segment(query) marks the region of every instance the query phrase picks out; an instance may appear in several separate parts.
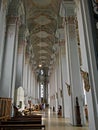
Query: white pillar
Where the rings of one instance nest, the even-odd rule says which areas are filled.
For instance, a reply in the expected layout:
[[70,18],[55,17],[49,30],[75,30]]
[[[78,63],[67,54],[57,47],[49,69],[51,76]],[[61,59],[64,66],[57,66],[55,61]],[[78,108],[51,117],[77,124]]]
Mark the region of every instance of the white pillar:
[[15,98],[11,96],[13,95],[12,92],[13,87],[15,87],[15,73],[16,59],[17,49],[18,41],[17,43],[18,39],[18,17],[9,17],[7,23],[8,21],[7,26],[7,31],[6,35],[5,52],[4,59],[2,71],[3,72],[2,74],[2,78],[1,82],[2,82],[0,93],[1,96]]
[[60,102],[62,103],[58,104],[62,106],[62,115],[64,118],[64,100],[63,93],[64,95],[63,90],[63,76],[62,63],[62,55],[63,57],[62,51],[65,47],[64,46],[62,47],[63,46],[59,43],[60,44],[59,51],[59,72],[60,84],[59,88],[60,96]]
[[29,101],[31,98],[31,66],[29,62],[28,69],[28,91],[27,89],[28,93]]
[[[35,76],[33,71],[32,69],[31,76],[31,95],[32,103],[34,104],[35,103],[39,103],[37,102],[38,96],[38,90],[37,79],[36,81]],[[36,100],[35,101],[35,99],[36,99]]]
[[59,62],[60,64],[59,59],[59,55],[57,55],[57,89],[58,101],[58,105],[62,105],[61,94],[60,96],[61,83],[61,76],[60,73],[61,75],[60,69]]
[[0,15],[0,80],[1,78],[2,69],[3,57],[4,48],[5,38],[6,24],[6,7],[4,10],[3,3],[4,2],[1,2]]
[[19,40],[18,47],[17,61],[17,65],[16,78],[16,87],[15,85],[16,88],[21,86],[22,88],[23,86],[23,74],[25,59],[25,47],[26,43],[25,36],[25,29],[26,31],[25,25],[22,24],[19,29],[19,33],[18,38],[19,36],[18,40],[19,38],[18,42]]
[[28,102],[28,91],[27,93],[28,87],[28,63],[29,59],[27,55],[26,55],[24,60],[25,60],[24,62],[24,66],[23,70],[24,68],[23,73],[23,85],[24,89],[25,103],[27,106]]
[[68,77],[67,68],[67,62],[66,57],[67,53],[66,55],[65,51],[66,53],[65,48],[63,45],[62,48],[61,52],[62,56],[61,58],[62,64],[62,77],[63,87],[62,85],[63,89],[62,93],[63,95],[63,103],[64,107],[63,105],[64,111],[64,117],[66,118],[70,118],[70,113],[71,107],[70,103],[71,105],[71,97],[69,93],[68,94],[68,89],[66,85],[66,83],[70,84],[69,83],[68,81],[67,83],[67,75]]
[[80,73],[80,65],[79,60],[78,47],[76,35],[76,31],[75,10],[75,4],[72,2],[64,2],[64,4],[66,15],[66,42],[68,49],[67,47],[68,51],[68,56],[69,54],[68,60],[70,72],[69,75],[70,73],[70,78],[71,94],[71,109],[72,107],[71,116],[71,122],[73,125],[77,125],[77,115],[75,110],[76,108],[76,96],[78,99],[79,106],[80,108],[80,112],[81,124],[83,125],[85,124],[84,119],[83,105],[83,101],[82,92],[83,94],[82,85],[82,81]]
[[35,79],[35,86],[33,86],[35,89],[35,93],[36,103],[38,103],[39,99],[38,101],[39,97],[39,89],[37,79],[35,75],[34,76],[33,78]]
[[24,56],[24,46],[23,42],[21,43],[19,43],[18,52],[17,56],[18,54],[17,61],[17,65],[16,78],[16,83],[15,87],[17,88],[21,86],[22,88],[23,86],[23,70]]
[[55,111],[58,111],[58,91],[57,86],[58,88],[57,83],[57,66],[55,64],[55,68],[54,66],[55,70],[55,73],[54,71],[55,75]]
[[[49,87],[50,85],[49,89],[51,90],[47,90],[51,93],[49,94],[50,96],[50,104],[51,108],[56,107],[56,90],[55,86],[56,88],[55,83],[55,69],[53,69],[51,74],[50,77],[50,83]],[[53,68],[54,68],[54,67],[53,66]]]
[[91,87],[92,88],[88,91],[90,92],[86,92],[87,100],[88,109],[89,127],[90,130],[97,130],[98,128],[98,96],[98,87],[97,89],[98,83],[98,78],[97,80],[98,74],[98,62],[96,54],[96,52],[98,52],[97,42],[96,38],[96,34],[95,29],[96,31],[96,26],[94,22],[93,11],[91,7],[92,5],[92,1],[87,1],[79,0],[81,1],[76,1],[77,5],[77,12],[79,29],[80,39],[80,43],[82,55],[82,69],[87,72],[88,72],[89,76],[89,83]]
[[30,89],[31,93],[31,100],[33,104],[33,71],[31,71],[31,91]]

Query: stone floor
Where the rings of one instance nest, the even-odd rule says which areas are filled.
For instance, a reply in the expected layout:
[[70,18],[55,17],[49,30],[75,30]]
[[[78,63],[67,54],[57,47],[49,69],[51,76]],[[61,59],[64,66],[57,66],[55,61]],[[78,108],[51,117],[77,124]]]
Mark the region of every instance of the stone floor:
[[37,111],[36,114],[42,114],[43,119],[42,117],[43,122],[42,123],[46,125],[46,130],[89,130],[88,127],[89,126],[81,127],[77,127],[73,126],[69,123],[69,119],[65,119],[57,116],[57,113],[53,112],[51,111],[53,110],[48,109],[50,110],[46,110],[38,113]]

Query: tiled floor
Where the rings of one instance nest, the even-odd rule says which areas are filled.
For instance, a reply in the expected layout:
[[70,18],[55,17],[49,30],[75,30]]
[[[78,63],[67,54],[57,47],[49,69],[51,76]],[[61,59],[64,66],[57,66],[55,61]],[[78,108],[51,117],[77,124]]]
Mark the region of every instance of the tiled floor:
[[43,118],[43,124],[47,125],[46,126],[46,130],[89,130],[87,126],[85,127],[75,127],[71,126],[68,119],[65,119],[60,117],[58,118],[56,113],[55,113],[50,110],[46,110],[48,111],[44,111],[38,114],[42,114]]

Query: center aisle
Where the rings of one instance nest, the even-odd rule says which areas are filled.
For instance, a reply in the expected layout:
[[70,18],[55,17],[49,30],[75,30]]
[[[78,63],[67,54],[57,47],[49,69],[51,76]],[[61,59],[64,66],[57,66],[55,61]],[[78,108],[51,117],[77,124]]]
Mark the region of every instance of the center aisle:
[[37,114],[41,114],[42,116],[42,124],[45,124],[46,128],[46,130],[89,130],[87,126],[83,127],[77,127],[73,126],[69,123],[68,119],[65,119],[61,117],[58,117],[57,114],[50,109],[46,109],[45,111],[37,112],[35,113]]

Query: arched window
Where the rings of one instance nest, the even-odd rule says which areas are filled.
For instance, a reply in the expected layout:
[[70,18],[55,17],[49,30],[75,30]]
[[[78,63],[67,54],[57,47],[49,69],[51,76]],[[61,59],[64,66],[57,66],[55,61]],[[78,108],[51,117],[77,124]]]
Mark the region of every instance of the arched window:
[[41,69],[40,73],[41,71],[41,75],[45,74],[43,73],[45,72]]
[[41,98],[45,97],[44,96],[44,88],[42,83],[41,85]]

